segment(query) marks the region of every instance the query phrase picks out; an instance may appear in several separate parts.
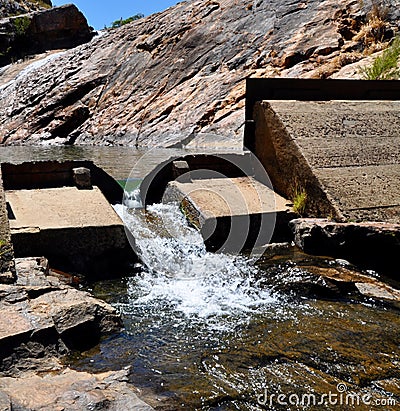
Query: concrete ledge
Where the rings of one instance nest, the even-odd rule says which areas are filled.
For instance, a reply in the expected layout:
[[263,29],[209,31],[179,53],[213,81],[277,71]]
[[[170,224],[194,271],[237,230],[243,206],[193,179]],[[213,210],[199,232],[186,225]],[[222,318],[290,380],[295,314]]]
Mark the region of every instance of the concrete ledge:
[[254,104],[254,117],[256,125],[255,136],[255,153],[265,167],[276,190],[288,198],[293,198],[296,187],[301,187],[307,192],[308,202],[306,211],[309,215],[331,217],[342,221],[349,220],[378,220],[396,223],[400,223],[400,187],[398,183],[400,175],[400,151],[399,147],[400,123],[400,101],[358,101],[265,101]]
[[287,223],[295,216],[288,201],[263,184],[251,177],[238,177],[236,178],[221,178],[193,180],[185,183],[177,181],[169,182],[164,197],[164,201],[176,201],[181,203],[181,207],[188,220],[200,230],[208,249],[229,252],[238,252],[244,249],[263,247],[271,241],[281,242],[291,240],[291,234]]
[[21,257],[32,256],[45,254],[52,263],[64,260],[74,262],[75,269],[94,269],[96,265],[103,265],[107,259],[118,265],[118,254],[129,248],[123,224],[99,189],[95,187],[91,190],[80,190],[75,187],[60,187],[60,188],[25,190],[14,190],[6,191],[6,198],[14,218],[10,220],[11,236],[16,256]]
[[3,173],[6,198],[11,229],[11,237],[17,257],[28,257],[44,255],[48,258],[52,267],[65,271],[72,271],[99,276],[108,276],[119,271],[128,260],[137,259],[127,240],[123,223],[110,205],[121,202],[123,191],[120,185],[106,173],[89,161],[45,161],[15,165],[6,163],[1,165]]
[[214,154],[201,154],[189,155],[182,157],[173,157],[160,164],[150,173],[144,178],[140,186],[140,192],[144,205],[148,205],[161,202],[168,182],[175,180],[177,176],[177,170],[174,164],[181,161],[186,162],[190,171],[195,171],[198,173],[202,173],[203,177],[208,173],[212,177],[218,174],[222,177],[241,177],[250,175],[254,175],[254,171],[250,153],[218,153]]

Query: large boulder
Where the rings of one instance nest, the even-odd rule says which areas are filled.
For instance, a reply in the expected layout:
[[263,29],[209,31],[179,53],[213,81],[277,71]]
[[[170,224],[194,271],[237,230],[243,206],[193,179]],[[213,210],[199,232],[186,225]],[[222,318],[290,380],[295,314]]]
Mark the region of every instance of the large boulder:
[[372,269],[384,272],[398,278],[398,258],[400,247],[400,225],[380,222],[352,223],[339,223],[325,219],[310,219],[305,218],[292,220],[290,226],[293,232],[296,245],[307,253],[317,255],[327,255],[348,260],[367,269]]
[[36,54],[48,50],[72,48],[89,41],[93,38],[94,34],[93,29],[88,26],[87,21],[83,14],[73,5],[67,5],[46,10],[34,12],[6,18],[0,20],[0,65],[4,65],[28,55]]

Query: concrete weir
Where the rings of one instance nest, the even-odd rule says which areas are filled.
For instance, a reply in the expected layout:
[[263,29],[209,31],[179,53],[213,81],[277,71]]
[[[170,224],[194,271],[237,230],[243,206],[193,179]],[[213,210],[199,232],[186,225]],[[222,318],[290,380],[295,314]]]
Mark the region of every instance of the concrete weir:
[[278,190],[286,194],[296,189],[296,185],[303,186],[310,199],[309,210],[348,220],[400,221],[400,128],[400,101],[374,103],[370,101],[361,102],[339,101],[317,102],[291,101],[265,101],[256,104],[254,111],[256,126],[255,142],[257,154],[266,167]]
[[276,191],[287,198],[295,199],[300,191],[306,194],[304,214],[308,217],[322,217],[326,219],[307,219],[292,221],[291,226],[295,236],[295,244],[307,252],[345,258],[366,268],[382,270],[398,279],[398,253],[400,242],[400,81],[320,80],[278,79],[247,79],[245,144],[257,157],[265,168]]
[[[169,183],[164,196],[165,200],[173,200],[179,202],[188,220],[201,231],[203,237],[209,249],[230,252],[239,252],[244,248],[262,247],[270,242],[273,237],[276,242],[287,240],[290,235],[286,225],[292,216],[291,205],[287,200],[275,193],[272,189],[258,181],[252,176],[232,178],[194,179],[186,182],[174,181]],[[281,227],[278,231],[275,226]]]
[[180,203],[182,210],[190,222],[199,229],[209,250],[235,253],[245,249],[259,250],[271,241],[279,242],[290,241],[293,237],[287,223],[296,216],[293,212],[289,201],[275,192],[271,187],[270,182],[261,165],[251,153],[210,154],[199,154],[173,158],[161,164],[143,180],[140,189],[144,205],[163,201],[164,202],[175,201]]
[[26,163],[18,165],[2,164],[5,197],[12,241],[16,257],[24,257],[46,255],[53,267],[65,270],[106,275],[113,270],[132,253],[126,237],[123,223],[110,205],[122,200],[122,188],[110,176],[90,162],[71,162],[48,162]]
[[266,169],[276,190],[287,198],[293,198],[299,188],[307,193],[307,215],[331,217],[341,221],[380,221],[400,223],[400,81],[376,81],[272,79],[248,79],[248,94],[246,111],[247,119],[245,145],[253,151]]

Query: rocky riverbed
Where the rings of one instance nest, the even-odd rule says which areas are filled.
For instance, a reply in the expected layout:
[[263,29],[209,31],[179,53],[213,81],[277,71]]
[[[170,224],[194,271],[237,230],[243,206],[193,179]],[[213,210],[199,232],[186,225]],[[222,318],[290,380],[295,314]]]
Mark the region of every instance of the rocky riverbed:
[[129,372],[129,367],[116,372],[110,372],[97,375],[75,371],[62,364],[60,360],[68,354],[90,348],[97,344],[103,337],[120,331],[122,326],[121,318],[113,307],[85,292],[68,285],[74,278],[51,271],[45,258],[16,259],[16,272],[17,278],[15,284],[0,284],[0,308],[1,312],[0,325],[0,405],[2,410],[30,409],[35,410],[75,410],[90,409],[129,410],[150,410],[151,408],[137,398],[135,387],[126,383]]

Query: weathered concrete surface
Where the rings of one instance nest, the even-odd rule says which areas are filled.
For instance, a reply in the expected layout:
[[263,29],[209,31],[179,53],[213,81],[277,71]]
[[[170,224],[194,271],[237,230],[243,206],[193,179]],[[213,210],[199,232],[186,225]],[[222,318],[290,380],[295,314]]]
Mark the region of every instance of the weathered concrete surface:
[[98,167],[91,161],[78,160],[72,161],[67,161],[48,160],[46,161],[32,161],[14,164],[10,163],[1,163],[3,178],[4,189],[7,191],[11,190],[32,189],[42,189],[62,187],[75,187],[74,174],[73,169],[83,167],[90,170],[90,178],[92,185],[98,186],[110,204],[115,204],[120,203],[123,195],[123,189],[113,178],[102,169]]
[[181,201],[186,196],[198,208],[202,215],[199,220],[200,226],[204,222],[201,219],[230,216],[268,213],[277,212],[285,212],[290,210],[290,202],[277,194],[269,188],[251,177],[241,177],[239,178],[229,178],[194,180],[190,182],[184,183],[177,181],[170,182],[166,190],[172,190],[176,189]]
[[19,230],[39,228],[41,230],[49,229],[83,227],[96,227],[121,226],[122,222],[118,216],[114,211],[98,187],[95,187],[91,190],[80,190],[75,187],[62,187],[58,188],[25,190],[10,190],[5,193],[7,199],[15,216],[15,219],[10,219],[11,234]]
[[0,169],[0,283],[9,283],[14,281],[15,279],[14,255],[11,240],[10,230],[8,218],[2,179],[1,168]]
[[[201,154],[187,155],[183,157],[172,157],[158,165],[144,178],[140,186],[140,192],[144,205],[148,205],[161,202],[168,182],[175,180],[177,176],[177,171],[174,165],[179,161],[186,162],[190,171],[190,175],[193,179],[218,178],[225,176],[232,178],[248,176],[253,176],[255,173],[254,165],[251,153],[242,151],[238,153],[220,153],[217,151],[211,154]],[[265,176],[261,171],[260,174],[263,174],[261,178]]]
[[[12,211],[14,218],[10,219],[11,235],[16,255],[23,256],[45,255],[54,260],[72,259],[78,268],[81,263],[78,259],[89,260],[94,264],[98,263],[101,270],[104,256],[111,260],[111,254],[115,253],[113,258],[118,259],[118,253],[122,253],[128,246],[123,224],[100,190],[96,186],[91,190],[80,190],[75,187],[63,187],[58,188],[23,190],[14,190],[6,191],[6,197]],[[116,264],[118,261],[109,261],[109,265]],[[102,269],[107,270],[106,264]],[[89,266],[82,269],[90,269]]]
[[[364,51],[371,51],[361,35],[368,26],[368,16],[372,9],[372,0],[356,1],[310,0],[306,2],[289,2],[282,0],[244,2],[235,0],[211,1],[196,0],[183,2],[161,13],[147,17],[93,39],[90,43],[69,51],[39,67],[33,68],[0,89],[0,140],[1,144],[48,144],[52,143],[155,146],[168,146],[201,142],[204,135],[213,135],[220,141],[242,141],[245,77],[326,77],[348,64],[365,58]],[[399,12],[399,0],[385,2],[387,14],[381,28],[379,42],[380,46],[398,30]]]
[[324,255],[328,255],[345,259],[364,268],[381,271],[398,279],[398,258],[400,246],[400,224],[380,223],[338,223],[324,219],[295,219],[289,223],[294,234],[294,240],[297,246],[309,254]]
[[251,177],[226,178],[194,179],[190,182],[173,181],[168,184],[164,197],[164,201],[176,201],[180,202],[185,215],[192,224],[199,228],[208,247],[213,249],[217,249],[222,246],[224,251],[239,251],[244,248],[263,246],[269,243],[275,231],[275,241],[288,240],[286,225],[295,215],[292,210],[288,201],[263,184]]
[[289,198],[294,198],[296,189],[301,188],[306,190],[308,199],[307,210],[309,214],[335,217],[339,219],[354,220],[386,221],[396,223],[400,223],[400,187],[398,183],[400,176],[400,101],[361,102],[339,101],[316,102],[294,101],[265,101],[256,104],[255,109],[256,133],[256,153],[265,167],[276,190]]

